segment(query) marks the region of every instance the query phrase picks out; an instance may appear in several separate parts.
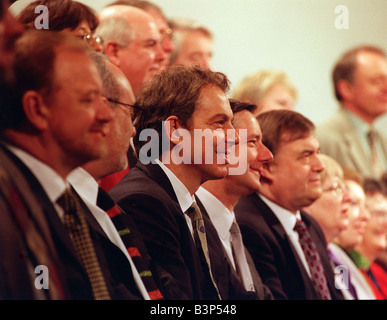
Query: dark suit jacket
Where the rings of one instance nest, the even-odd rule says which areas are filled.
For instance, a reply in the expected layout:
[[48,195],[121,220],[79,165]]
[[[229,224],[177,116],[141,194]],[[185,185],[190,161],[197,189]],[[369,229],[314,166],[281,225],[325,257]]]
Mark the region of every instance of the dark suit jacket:
[[[219,254],[221,253],[224,257],[223,259],[227,260],[227,265],[228,263],[230,269],[233,274],[233,277],[236,277],[242,285],[242,282],[239,276],[235,271],[232,266],[227,254],[224,250],[223,246],[218,236],[216,229],[211,220],[206,210],[198,197],[196,195],[197,202],[200,209],[205,220],[207,235],[211,234],[211,238],[212,236],[217,245]],[[267,286],[263,285],[261,278],[256,268],[253,260],[247,249],[245,249],[246,258],[252,277],[258,300],[272,300],[273,298],[272,294]]]
[[[319,298],[307,273],[292,244],[280,222],[271,210],[256,193],[254,193],[245,198],[241,199],[234,210],[242,233],[245,245],[249,251],[261,276],[263,283],[269,287],[275,299],[317,300]],[[307,226],[311,236],[315,242],[320,255],[325,272],[332,299],[343,299],[341,293],[337,291],[334,285],[334,277],[327,251],[325,238],[320,228],[315,220],[304,212],[301,212],[302,219]]]
[[[208,270],[200,258],[184,215],[180,207],[172,186],[169,180],[159,165],[155,164],[142,165],[139,161],[120,182],[110,190],[110,194],[120,207],[126,212],[132,216],[143,237],[149,253],[154,261],[164,270],[170,274],[180,290],[180,295],[175,299],[218,299],[217,295],[209,276]],[[241,287],[241,283],[234,277],[230,275],[230,270],[224,254],[219,254],[220,244],[214,237],[207,236],[213,275],[223,299],[245,299],[256,298],[255,294],[248,293]],[[206,228],[210,228],[206,220]]]
[[[12,154],[8,152],[10,157],[29,182],[30,186],[40,203],[51,232],[51,236],[53,240],[60,264],[59,274],[65,279],[65,283],[69,299],[93,299],[90,283],[87,275],[77,256],[70,239],[54,207],[39,182],[28,168],[16,157]],[[81,199],[79,198],[80,202],[84,209],[97,255],[108,284],[110,294],[113,299],[140,299],[141,296],[133,279],[130,265],[123,252],[111,242]]]

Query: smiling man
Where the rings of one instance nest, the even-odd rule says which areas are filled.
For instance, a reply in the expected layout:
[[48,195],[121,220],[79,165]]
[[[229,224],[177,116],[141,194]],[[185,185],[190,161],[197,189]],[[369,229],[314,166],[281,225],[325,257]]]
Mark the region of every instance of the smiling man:
[[[14,67],[17,86],[15,104],[4,106],[1,118],[1,141],[0,148],[12,164],[13,172],[19,172],[18,182],[21,178],[28,182],[20,190],[21,195],[18,206],[26,203],[24,210],[15,210],[18,214],[12,234],[20,231],[24,237],[19,241],[25,242],[25,250],[19,250],[17,239],[7,243],[13,249],[5,257],[3,249],[0,261],[23,259],[27,255],[34,262],[27,265],[29,273],[33,275],[36,264],[46,266],[50,280],[46,288],[33,296],[24,296],[35,300],[44,295],[49,299],[137,299],[142,298],[137,288],[132,286],[131,266],[125,256],[108,238],[97,221],[76,192],[72,189],[67,180],[68,174],[77,167],[89,161],[99,159],[108,154],[107,136],[109,132],[109,124],[113,118],[113,111],[102,94],[102,81],[89,49],[72,36],[57,32],[29,30],[16,43]],[[14,197],[6,198],[9,203],[15,203]],[[24,279],[24,285],[27,289],[31,283]],[[2,237],[7,234],[8,230],[1,230]],[[6,217],[7,211],[3,209],[1,214]],[[10,281],[7,287],[15,285]],[[2,296],[9,297],[2,291]],[[52,295],[53,290],[59,294]]]
[[114,5],[107,7],[100,11],[98,15],[100,23],[96,31],[97,35],[102,37],[104,41],[104,52],[110,61],[121,69],[128,79],[136,96],[143,85],[153,78],[159,72],[163,66],[163,61],[167,58],[162,45],[162,38],[156,25],[154,18],[149,14],[143,10],[131,6],[123,5]]
[[[320,227],[315,220],[300,209],[310,204],[322,195],[322,190],[320,173],[324,170],[324,166],[318,156],[319,144],[314,134],[314,124],[299,113],[286,110],[276,110],[264,113],[258,116],[263,136],[263,142],[273,153],[274,161],[265,163],[261,171],[261,187],[258,193],[254,193],[247,197],[240,200],[235,209],[237,220],[241,228],[245,244],[250,253],[261,276],[264,284],[268,286],[276,299],[331,299],[342,298],[334,286],[333,274],[327,254],[325,239]],[[307,237],[312,246],[308,251],[313,251],[313,259],[317,261],[319,266],[317,272],[315,266],[309,264],[308,254],[304,252]]]
[[233,238],[239,228],[235,219],[234,208],[238,201],[243,197],[257,191],[260,187],[260,172],[264,163],[272,161],[273,157],[271,153],[262,142],[262,133],[258,122],[252,113],[256,106],[251,104],[234,100],[229,101],[234,114],[233,126],[237,130],[246,130],[246,139],[235,145],[236,149],[235,155],[238,156],[240,161],[246,163],[244,174],[227,175],[225,178],[217,180],[210,180],[204,183],[196,193],[196,196],[203,206],[203,214],[208,214],[214,226],[225,251],[227,259],[240,280],[244,284],[245,290],[256,291],[259,298],[263,300],[273,298],[267,287],[263,285],[260,277],[249,254],[244,248],[242,238]]
[[[194,194],[202,183],[211,179],[219,179],[226,176],[228,167],[227,161],[207,163],[196,163],[194,157],[194,153],[189,152],[190,161],[174,163],[172,153],[177,151],[176,146],[183,141],[181,135],[177,131],[183,129],[190,133],[190,150],[195,149],[194,130],[203,130],[218,132],[211,137],[222,136],[225,144],[237,142],[237,138],[230,142],[225,130],[235,131],[231,123],[233,115],[226,93],[229,87],[228,78],[221,73],[196,68],[172,67],[162,73],[146,85],[138,98],[136,105],[141,108],[136,128],[139,135],[135,137],[135,144],[139,150],[140,161],[109,193],[125,211],[131,214],[144,238],[145,243],[152,258],[165,272],[169,273],[178,287],[176,299],[222,299],[255,298],[255,294],[249,295],[232,273],[228,265],[219,256],[217,250],[213,245],[213,237],[211,233],[201,234],[197,232],[202,219],[196,220],[201,214],[192,207],[196,205]],[[152,163],[145,164],[141,163],[143,148],[148,143],[154,143],[160,152]],[[217,143],[207,145],[203,144],[199,149],[204,160],[206,152],[216,156],[218,152]],[[140,135],[145,129],[156,134],[157,138],[150,142]],[[223,147],[222,153],[224,161],[226,152]],[[167,140],[162,143],[163,138]]]

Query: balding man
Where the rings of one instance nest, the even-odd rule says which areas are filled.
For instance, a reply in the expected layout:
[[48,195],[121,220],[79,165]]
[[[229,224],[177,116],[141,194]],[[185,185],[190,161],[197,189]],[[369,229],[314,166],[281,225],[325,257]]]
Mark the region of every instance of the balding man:
[[162,45],[162,38],[159,32],[154,19],[151,15],[141,9],[125,5],[115,5],[104,8],[98,15],[101,23],[95,33],[104,38],[104,52],[110,61],[122,70],[128,79],[132,87],[134,94],[137,95],[142,86],[151,79],[159,72],[166,57]]

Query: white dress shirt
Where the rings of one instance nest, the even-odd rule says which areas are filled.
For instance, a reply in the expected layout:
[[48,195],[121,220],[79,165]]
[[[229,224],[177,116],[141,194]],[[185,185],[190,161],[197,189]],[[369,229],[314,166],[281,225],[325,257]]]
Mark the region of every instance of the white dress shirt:
[[295,214],[280,206],[267,198],[261,194],[258,194],[261,199],[266,203],[276,216],[280,222],[284,229],[297,253],[303,264],[309,276],[311,277],[310,270],[305,256],[302,248],[299,242],[299,235],[294,229],[297,219],[301,220],[301,216],[299,211]]
[[[163,171],[167,176],[172,186],[177,198],[178,202],[183,213],[187,211],[195,200],[195,199],[190,193],[186,187],[176,176],[172,171],[168,168],[158,159],[154,161],[160,166]],[[193,232],[192,221],[188,215],[184,214],[187,224],[187,225],[193,237]]]
[[231,262],[234,269],[236,269],[233,255],[232,250],[230,229],[232,224],[235,219],[235,215],[234,212],[230,212],[219,199],[218,199],[211,193],[204,188],[200,186],[196,193],[196,194],[200,201],[203,205],[207,212],[217,232],[223,246]]
[[150,300],[149,295],[139,274],[119,234],[112,221],[106,212],[97,206],[98,189],[99,187],[97,181],[86,171],[79,166],[68,175],[67,179],[84,202],[112,243],[114,243],[124,253],[131,266],[134,279],[140,292],[145,300]]

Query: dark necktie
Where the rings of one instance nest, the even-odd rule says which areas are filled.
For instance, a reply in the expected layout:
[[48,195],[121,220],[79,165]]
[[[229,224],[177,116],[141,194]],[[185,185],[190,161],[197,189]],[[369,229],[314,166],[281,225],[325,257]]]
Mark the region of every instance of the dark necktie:
[[71,189],[67,189],[57,201],[60,206],[64,209],[64,223],[72,242],[76,252],[88,275],[92,287],[93,295],[95,300],[110,300],[110,297],[105,279],[100,266],[91,237],[89,228],[82,208],[77,197]]
[[[348,278],[348,289],[351,294],[354,298],[356,300],[358,299],[356,291],[351,281],[350,272],[351,271],[347,270]],[[332,251],[328,249],[328,254],[335,267],[343,265],[337,258],[333,253]]]
[[210,277],[215,288],[217,292],[219,298],[221,301],[221,296],[218,289],[217,285],[213,277],[212,273],[210,260],[208,247],[205,228],[204,222],[201,211],[195,202],[193,202],[190,208],[186,212],[192,221],[195,243],[199,250],[199,254],[201,253],[203,254],[207,264]]
[[324,271],[317,248],[310,235],[305,224],[302,220],[297,219],[294,229],[299,235],[299,241],[307,261],[310,270],[312,282],[316,291],[322,300],[331,300],[331,296],[328,288],[327,283],[325,276]]
[[99,189],[97,203],[97,205],[101,208],[108,214],[117,230],[142,280],[151,300],[159,300],[164,298],[158,287],[149,268],[148,258],[146,251],[145,246],[139,238],[134,222],[128,214],[122,211],[120,207],[116,205],[114,201],[107,192],[100,188]]
[[243,241],[240,229],[237,223],[234,221],[230,229],[231,238],[230,242],[231,242],[232,251],[237,272],[241,279],[244,286],[247,291],[255,291],[251,274],[249,267],[247,263]]

